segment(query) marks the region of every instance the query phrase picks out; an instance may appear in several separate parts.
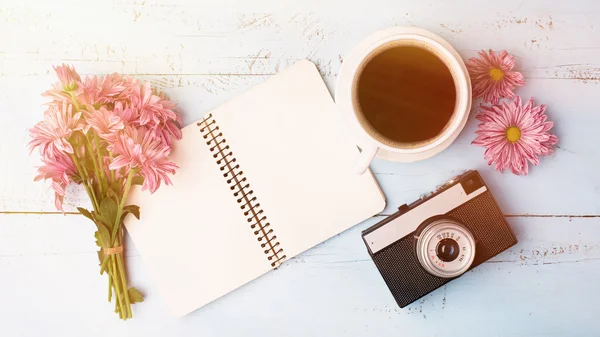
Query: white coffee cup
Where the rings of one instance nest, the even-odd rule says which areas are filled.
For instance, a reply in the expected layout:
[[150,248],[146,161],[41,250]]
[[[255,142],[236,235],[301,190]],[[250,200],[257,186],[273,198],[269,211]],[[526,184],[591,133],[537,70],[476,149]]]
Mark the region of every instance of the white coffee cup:
[[[456,138],[462,130],[467,121],[471,106],[471,84],[465,64],[454,48],[447,42],[440,37],[423,29],[411,27],[395,27],[374,33],[358,44],[343,61],[337,83],[335,98],[344,120],[356,138],[357,144],[362,150],[356,169],[357,173],[361,174],[366,171],[375,155],[401,162],[412,162],[429,158],[447,148]],[[357,74],[366,59],[375,51],[391,43],[408,43],[425,48],[442,60],[451,73],[456,91],[456,97],[454,110],[445,128],[435,137],[421,146],[406,148],[391,145],[375,135],[364,124],[364,118],[359,118],[360,111],[357,107],[355,96]]]

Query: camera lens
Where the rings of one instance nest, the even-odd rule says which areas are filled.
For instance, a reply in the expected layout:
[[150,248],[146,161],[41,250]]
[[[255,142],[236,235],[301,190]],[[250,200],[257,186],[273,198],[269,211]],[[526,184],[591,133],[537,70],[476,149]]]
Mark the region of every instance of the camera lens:
[[458,257],[460,250],[458,243],[454,240],[449,238],[445,238],[438,242],[436,250],[436,255],[441,261],[448,262],[454,261]]
[[443,278],[451,278],[459,276],[468,270],[471,266],[475,257],[475,241],[474,237],[467,226],[452,218],[440,217],[436,217],[422,224],[419,229],[415,234],[416,241],[415,246],[416,253],[418,260],[423,268],[429,273],[435,276]]

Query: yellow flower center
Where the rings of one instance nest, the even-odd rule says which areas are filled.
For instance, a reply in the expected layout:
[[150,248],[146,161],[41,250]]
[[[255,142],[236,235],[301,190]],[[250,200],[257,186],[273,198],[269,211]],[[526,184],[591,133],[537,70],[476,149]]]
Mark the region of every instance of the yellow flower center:
[[510,126],[506,131],[506,137],[509,142],[514,143],[518,141],[521,137],[521,132],[519,128],[514,126]]
[[497,68],[492,68],[489,72],[490,77],[495,81],[499,81],[500,80],[504,77],[504,73],[501,69]]

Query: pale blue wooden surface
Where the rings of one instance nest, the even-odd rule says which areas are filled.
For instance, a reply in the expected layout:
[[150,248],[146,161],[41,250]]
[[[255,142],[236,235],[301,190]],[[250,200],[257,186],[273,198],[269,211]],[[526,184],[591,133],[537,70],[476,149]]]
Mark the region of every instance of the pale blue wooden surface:
[[[506,0],[502,2],[467,0],[329,1],[311,0],[300,2],[261,0],[250,1],[116,0],[107,2],[65,0],[50,2],[26,0],[17,2],[2,1],[0,8],[0,215],[0,336],[337,336],[597,336],[600,298],[600,177],[599,171],[600,117],[597,100],[600,93],[600,3],[593,1]],[[398,309],[362,244],[359,232],[383,218],[375,217],[285,263],[281,268],[181,319],[170,318],[133,244],[127,250],[131,283],[146,292],[146,301],[134,307],[134,320],[120,323],[106,299],[106,278],[99,276],[91,223],[77,215],[55,215],[52,192],[47,185],[32,182],[38,160],[26,154],[27,129],[41,118],[43,98],[38,95],[55,80],[49,72],[53,64],[72,63],[84,74],[123,72],[151,81],[180,103],[187,124],[224,101],[262,81],[299,59],[308,58],[316,63],[333,93],[340,63],[350,48],[371,31],[395,25],[416,25],[436,32],[452,43],[465,58],[483,48],[506,49],[514,55],[529,84],[516,93],[548,105],[548,116],[555,122],[560,148],[524,177],[496,173],[483,161],[483,149],[472,146],[476,124],[473,116],[456,142],[446,152],[426,161],[407,165],[376,160],[371,167],[389,202],[384,214],[389,214],[401,203],[409,202],[464,169],[479,169],[495,194],[519,240],[519,244],[471,272],[404,309]],[[83,192],[75,188],[67,201],[67,210],[87,203]]]

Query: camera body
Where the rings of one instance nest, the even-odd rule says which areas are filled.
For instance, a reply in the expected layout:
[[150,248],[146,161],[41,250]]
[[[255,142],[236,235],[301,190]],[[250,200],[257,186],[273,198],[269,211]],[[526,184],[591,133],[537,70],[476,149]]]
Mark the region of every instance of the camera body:
[[508,225],[490,191],[477,171],[468,171],[463,174],[450,180],[436,190],[409,205],[401,205],[397,212],[364,231],[362,237],[373,260],[399,306],[404,307],[482,263],[517,243],[517,239]]

